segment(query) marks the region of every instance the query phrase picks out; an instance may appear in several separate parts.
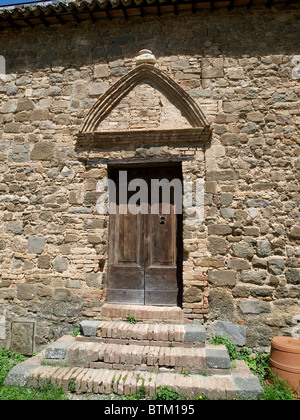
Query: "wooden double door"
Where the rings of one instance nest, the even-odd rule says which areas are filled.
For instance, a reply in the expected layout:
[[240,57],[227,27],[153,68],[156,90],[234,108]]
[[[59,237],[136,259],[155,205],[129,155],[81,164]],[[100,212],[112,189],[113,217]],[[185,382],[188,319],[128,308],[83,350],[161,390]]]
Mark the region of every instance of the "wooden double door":
[[[126,169],[110,168],[110,179],[114,181],[115,189],[110,191],[110,206],[111,210],[109,221],[109,256],[107,302],[112,303],[166,306],[180,306],[182,291],[182,212],[178,203],[182,202],[182,173],[181,166],[164,166],[166,167],[136,168]],[[158,181],[165,185],[165,189],[156,186]]]

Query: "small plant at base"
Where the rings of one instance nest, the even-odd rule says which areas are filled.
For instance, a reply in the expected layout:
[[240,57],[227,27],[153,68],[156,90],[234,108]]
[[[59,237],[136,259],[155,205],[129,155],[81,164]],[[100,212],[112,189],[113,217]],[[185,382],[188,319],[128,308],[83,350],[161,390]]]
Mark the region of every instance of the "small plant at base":
[[137,322],[137,321],[136,317],[129,314],[127,314],[127,319],[130,324],[136,324]]
[[138,388],[138,389],[135,393],[128,395],[126,395],[126,400],[138,400],[145,399],[147,394],[147,391],[144,385],[143,385]]
[[292,388],[285,382],[279,377],[275,375],[271,372],[270,375],[270,382],[267,386],[266,384],[263,388],[264,390],[264,400],[296,400],[298,399],[294,396],[294,392]]
[[72,331],[74,332],[72,333],[73,337],[77,337],[79,335],[80,331],[80,327],[78,327]]
[[71,379],[68,384],[69,391],[72,393],[74,393],[76,390],[76,383],[75,379]]
[[156,393],[152,398],[152,400],[178,400],[180,395],[179,395],[178,391],[174,390],[167,386],[159,386]]
[[[248,365],[250,369],[254,374],[258,375],[261,380],[265,379],[269,371],[269,354],[257,353],[253,356],[251,349],[244,347],[239,348],[228,339],[228,337],[220,335],[216,335],[209,343],[214,345],[218,345],[222,344],[226,346],[231,361],[242,360]],[[234,368],[234,364],[232,367]]]
[[189,371],[190,372],[182,371],[181,374],[186,377],[190,376],[191,372]]

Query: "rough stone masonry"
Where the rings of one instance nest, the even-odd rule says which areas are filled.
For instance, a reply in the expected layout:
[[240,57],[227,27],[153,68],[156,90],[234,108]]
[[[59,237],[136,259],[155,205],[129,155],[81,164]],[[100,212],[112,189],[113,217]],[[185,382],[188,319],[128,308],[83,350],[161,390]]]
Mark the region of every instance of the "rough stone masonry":
[[[291,334],[294,317],[300,314],[300,185],[300,77],[299,73],[300,7],[296,4],[284,7],[223,10],[152,17],[108,20],[90,23],[43,26],[18,30],[8,29],[1,32],[0,50],[5,74],[0,75],[0,316],[5,315],[5,334],[0,333],[0,345],[9,344],[11,322],[19,320],[35,321],[35,345],[39,347],[71,331],[84,319],[99,319],[101,308],[106,298],[108,235],[108,215],[97,215],[96,206],[102,181],[107,175],[107,164],[87,165],[87,159],[111,159],[189,157],[183,163],[183,174],[188,179],[204,178],[205,182],[205,221],[200,227],[184,224],[183,307],[185,320],[226,329],[226,320],[233,324],[248,346],[268,346],[273,335]],[[213,136],[207,145],[168,144],[114,145],[90,151],[76,148],[76,138],[87,114],[98,98],[123,76],[135,67],[135,58],[142,48],[149,48],[157,58],[156,67],[165,72],[194,99],[209,121]],[[145,82],[134,88],[100,124],[99,129],[106,131],[188,128],[190,123],[163,94]]]

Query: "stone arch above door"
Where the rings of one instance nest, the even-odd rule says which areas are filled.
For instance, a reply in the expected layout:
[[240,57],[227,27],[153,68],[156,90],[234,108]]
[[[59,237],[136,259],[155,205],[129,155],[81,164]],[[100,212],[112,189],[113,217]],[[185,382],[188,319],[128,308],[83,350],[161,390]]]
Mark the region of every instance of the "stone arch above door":
[[[151,63],[142,63],[125,75],[108,89],[97,101],[88,113],[85,119],[77,138],[79,146],[99,146],[103,144],[111,143],[112,140],[120,142],[128,142],[132,143],[141,138],[141,134],[150,141],[160,141],[168,138],[171,141],[197,141],[206,142],[210,137],[210,127],[203,112],[193,98],[183,89],[165,72],[157,68]],[[121,129],[118,124],[116,119],[116,125],[115,130],[107,130],[107,126],[103,123],[114,111],[122,101],[131,95],[134,89],[141,89],[142,86],[149,87],[157,92],[177,113],[185,122],[182,127],[178,128],[176,113],[173,123],[166,124],[162,127],[149,128],[141,127],[141,129],[129,128]]]

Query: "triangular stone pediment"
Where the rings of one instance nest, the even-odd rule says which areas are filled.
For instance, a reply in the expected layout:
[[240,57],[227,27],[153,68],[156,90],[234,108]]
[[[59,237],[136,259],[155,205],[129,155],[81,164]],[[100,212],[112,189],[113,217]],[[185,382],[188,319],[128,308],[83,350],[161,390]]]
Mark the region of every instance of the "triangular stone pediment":
[[148,84],[138,84],[127,96],[122,99],[104,120],[100,122],[97,131],[113,131],[117,130],[121,131],[130,130],[157,130],[191,128],[191,125],[187,119],[175,105],[170,102],[163,93]]
[[[112,129],[116,131],[143,129],[154,129],[199,128],[205,129],[209,126],[204,115],[199,107],[193,99],[173,80],[165,73],[149,64],[141,64],[124,76],[104,93],[95,104],[88,114],[81,129],[81,133],[85,134],[99,133],[108,129]],[[151,126],[151,112],[152,116],[153,126]]]

